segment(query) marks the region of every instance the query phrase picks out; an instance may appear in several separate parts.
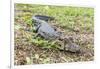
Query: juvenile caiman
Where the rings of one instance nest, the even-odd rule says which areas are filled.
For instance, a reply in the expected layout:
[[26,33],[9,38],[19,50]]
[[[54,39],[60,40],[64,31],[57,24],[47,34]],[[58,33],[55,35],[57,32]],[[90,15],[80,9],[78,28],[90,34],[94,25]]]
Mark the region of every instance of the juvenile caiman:
[[73,42],[72,41],[69,37],[63,37],[62,39],[62,35],[63,36],[61,32],[59,32],[52,27],[48,22],[50,20],[54,20],[54,17],[52,17],[41,15],[36,15],[32,16],[33,27],[34,25],[36,32],[36,33],[46,39],[50,40],[57,39],[61,39],[62,40],[63,38],[64,43],[63,41],[64,45],[62,50],[73,52],[81,52],[85,50],[83,49],[81,49],[80,46]]

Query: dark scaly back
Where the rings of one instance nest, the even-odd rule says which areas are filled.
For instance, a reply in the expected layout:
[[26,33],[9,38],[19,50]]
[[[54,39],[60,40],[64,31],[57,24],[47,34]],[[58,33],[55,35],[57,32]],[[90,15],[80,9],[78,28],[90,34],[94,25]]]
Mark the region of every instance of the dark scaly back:
[[54,17],[47,16],[43,15],[35,15],[35,17],[41,20],[47,21],[51,20],[49,21],[54,20]]

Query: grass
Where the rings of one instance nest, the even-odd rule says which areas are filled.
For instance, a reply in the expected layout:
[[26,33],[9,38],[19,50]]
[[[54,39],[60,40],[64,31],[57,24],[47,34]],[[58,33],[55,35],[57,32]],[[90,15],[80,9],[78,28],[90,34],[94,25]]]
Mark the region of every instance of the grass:
[[15,59],[15,65],[35,64],[55,63],[70,62],[86,61],[90,61],[93,60],[93,55],[91,56],[89,56],[81,54],[82,55],[70,53],[57,50],[57,48],[59,48],[62,42],[58,43],[60,42],[46,40],[40,37],[35,38],[33,37],[37,34],[34,31],[32,23],[32,15],[41,14],[41,15],[45,15],[53,17],[56,19],[49,24],[54,25],[60,29],[60,31],[64,31],[64,35],[71,36],[74,38],[75,43],[79,44],[82,48],[83,47],[94,50],[92,49],[94,48],[93,44],[94,40],[93,42],[94,28],[94,10],[93,8],[75,7],[58,6],[42,5],[23,4],[15,4],[15,20],[14,27],[15,25],[14,31],[15,29],[14,33],[15,37],[14,36],[15,44],[15,56],[14,61]]

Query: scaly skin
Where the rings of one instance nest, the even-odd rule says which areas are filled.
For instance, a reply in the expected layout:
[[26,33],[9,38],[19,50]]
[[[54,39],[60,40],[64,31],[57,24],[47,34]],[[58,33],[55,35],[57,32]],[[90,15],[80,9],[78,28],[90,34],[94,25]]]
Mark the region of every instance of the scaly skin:
[[[44,20],[41,20],[41,18],[34,16],[32,18],[35,23],[34,24],[35,28],[37,33],[43,37],[43,38],[51,40],[51,39],[55,39],[60,37],[60,33],[57,31],[52,27],[50,26],[52,25],[47,24],[49,23]],[[48,21],[50,18],[51,17],[48,17]],[[43,17],[42,15],[41,17]],[[39,16],[39,15],[38,14],[38,16]]]
[[[82,48],[80,46],[73,42],[72,38],[68,37],[70,36],[65,37],[65,36],[61,34],[63,33],[60,33],[56,30],[50,25],[49,24],[47,21],[49,20],[53,20],[54,18],[48,16],[36,15],[32,17],[33,21],[37,34],[41,36],[45,39],[51,40],[60,39],[58,40],[63,40],[64,43],[61,49],[59,50],[69,51],[74,53],[77,52],[84,53],[88,52],[89,54],[90,51]],[[92,53],[93,52],[91,52],[91,53]]]

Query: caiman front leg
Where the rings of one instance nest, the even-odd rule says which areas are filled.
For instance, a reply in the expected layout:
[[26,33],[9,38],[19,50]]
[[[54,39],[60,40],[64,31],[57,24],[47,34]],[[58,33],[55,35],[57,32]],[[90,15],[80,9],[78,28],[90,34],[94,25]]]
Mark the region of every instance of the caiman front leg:
[[35,38],[39,36],[39,33],[36,33],[33,37],[33,39],[37,39]]

